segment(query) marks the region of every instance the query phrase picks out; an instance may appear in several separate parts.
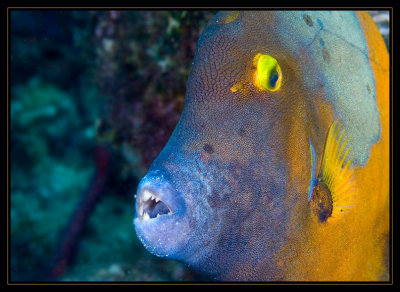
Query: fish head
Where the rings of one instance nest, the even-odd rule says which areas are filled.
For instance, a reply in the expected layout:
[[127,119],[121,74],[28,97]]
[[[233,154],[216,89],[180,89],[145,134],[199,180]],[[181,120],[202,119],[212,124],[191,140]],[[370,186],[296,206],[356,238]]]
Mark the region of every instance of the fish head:
[[[135,225],[138,236],[146,248],[155,255],[182,261],[197,270],[219,279],[233,279],[278,280],[284,277],[280,253],[289,238],[304,238],[308,236],[306,227],[309,222],[308,195],[312,173],[310,147],[311,139],[316,153],[315,163],[319,163],[325,142],[324,138],[334,115],[332,104],[326,99],[325,79],[306,41],[299,37],[296,43],[291,42],[278,14],[273,11],[259,11],[233,12],[223,11],[214,16],[199,38],[188,82],[185,106],[180,119],[166,146],[152,164],[147,174],[141,181],[137,191]],[[310,26],[310,20],[300,15],[301,20],[306,28]],[[290,17],[285,16],[286,21],[290,22]]]
[[[278,274],[272,270],[275,254],[283,243],[289,221],[293,220],[293,205],[300,200],[298,195],[304,192],[310,175],[307,170],[308,139],[305,131],[301,131],[305,119],[304,88],[300,71],[295,59],[281,42],[277,30],[271,29],[265,35],[265,29],[253,23],[259,21],[256,14],[248,19],[234,12],[223,12],[216,15],[200,37],[189,78],[185,106],[180,121],[165,147],[153,163],[138,187],[136,199],[136,216],[134,220],[136,232],[146,248],[153,254],[182,261],[200,271],[219,278],[232,269],[232,265],[254,269],[258,266],[271,263],[271,274]],[[278,90],[267,90],[260,85],[257,63],[262,56],[270,56],[278,62],[282,74],[268,81],[274,86],[280,81]],[[297,171],[296,186],[289,186],[291,161],[288,156],[296,157],[303,154],[306,158]],[[274,14],[263,16],[264,26],[274,27]]]

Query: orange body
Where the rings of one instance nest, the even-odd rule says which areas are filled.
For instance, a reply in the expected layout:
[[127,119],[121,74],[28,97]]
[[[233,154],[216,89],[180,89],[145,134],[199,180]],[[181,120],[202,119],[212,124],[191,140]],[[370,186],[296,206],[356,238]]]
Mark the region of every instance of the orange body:
[[[389,58],[387,50],[376,26],[367,12],[357,12],[357,17],[365,35],[368,46],[371,66],[375,77],[377,104],[380,116],[381,130],[380,140],[372,146],[370,155],[367,163],[364,167],[358,166],[354,168],[355,194],[352,201],[355,205],[350,212],[338,219],[329,218],[327,222],[322,224],[314,220],[309,223],[308,232],[302,235],[297,234],[283,250],[281,255],[284,260],[277,264],[284,266],[288,280],[296,280],[300,279],[318,281],[381,281],[390,279],[388,269],[389,261],[389,130]],[[303,246],[296,255],[292,255],[293,247]],[[342,255],[338,260],[338,253]]]

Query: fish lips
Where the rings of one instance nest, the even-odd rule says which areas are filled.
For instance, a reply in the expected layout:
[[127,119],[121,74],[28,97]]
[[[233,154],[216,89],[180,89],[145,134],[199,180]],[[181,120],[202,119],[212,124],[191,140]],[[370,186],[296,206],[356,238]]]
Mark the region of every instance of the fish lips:
[[137,193],[135,206],[136,212],[134,222],[136,232],[143,245],[152,253],[158,256],[179,259],[179,254],[188,239],[189,224],[185,218],[185,206],[183,198],[164,175],[158,171],[148,174],[143,178],[139,184]]

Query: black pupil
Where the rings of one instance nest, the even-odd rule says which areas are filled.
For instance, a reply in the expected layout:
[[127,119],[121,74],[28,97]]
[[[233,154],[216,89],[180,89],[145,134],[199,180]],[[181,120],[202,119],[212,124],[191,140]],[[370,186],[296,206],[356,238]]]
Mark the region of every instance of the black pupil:
[[277,81],[279,77],[279,76],[278,72],[274,70],[271,74],[270,77],[270,85],[271,87],[275,87]]

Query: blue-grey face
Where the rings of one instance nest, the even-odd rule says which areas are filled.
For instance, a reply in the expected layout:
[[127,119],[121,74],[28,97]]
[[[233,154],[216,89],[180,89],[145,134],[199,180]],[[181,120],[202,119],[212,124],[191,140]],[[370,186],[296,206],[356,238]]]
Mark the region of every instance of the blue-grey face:
[[[273,160],[274,152],[271,145],[265,147],[271,149],[261,154],[261,158],[245,161],[237,156],[241,153],[240,145],[231,146],[213,142],[199,142],[208,138],[201,135],[186,134],[179,139],[176,133],[189,131],[186,127],[178,126],[171,140],[154,162],[146,176],[141,180],[136,197],[136,215],[134,222],[137,234],[144,245],[150,252],[156,255],[182,261],[199,271],[220,279],[233,279],[229,274],[234,270],[233,265],[240,269],[249,265],[257,267],[260,260],[266,268],[265,262],[273,262],[273,254],[282,244],[282,237],[285,233],[284,203],[280,196],[284,194],[286,187],[285,176],[286,168],[284,164],[279,162],[266,167],[260,160]],[[234,131],[238,137],[244,137],[252,132],[244,126],[252,122],[239,122],[234,126],[218,128],[225,140],[229,138],[229,132]],[[264,277],[252,271],[255,280]],[[260,180],[260,175],[271,180]],[[257,142],[248,147],[257,147]]]
[[[221,23],[226,16],[222,13],[215,17],[200,38],[188,83],[185,107],[178,125],[166,146],[150,167],[149,171],[140,183],[136,197],[136,215],[134,221],[136,232],[146,248],[155,255],[182,261],[199,271],[219,279],[274,280],[283,278],[278,264],[277,255],[283,244],[289,229],[289,222],[294,222],[299,212],[292,212],[293,206],[300,201],[300,208],[306,208],[310,177],[309,138],[305,129],[304,98],[306,96],[297,64],[288,50],[278,43],[276,34],[265,35],[262,30],[252,31],[253,19],[240,15],[237,22]],[[271,92],[259,89],[254,83],[254,58],[259,52],[276,57],[283,71],[285,84],[279,91]],[[290,175],[292,160],[299,156],[304,155],[304,164],[298,166],[295,183]],[[243,85],[237,90],[231,89],[238,83]],[[263,46],[258,43],[261,38],[267,46]]]
[[[296,99],[293,95],[276,98],[278,94],[270,94],[275,98],[262,98],[254,87],[249,89],[254,98],[245,99],[240,95],[234,95],[231,90],[232,82],[228,80],[214,80],[225,85],[220,92],[212,83],[199,85],[206,72],[201,72],[204,68],[201,63],[206,53],[205,46],[199,46],[189,80],[186,104],[180,120],[172,136],[139,185],[136,198],[136,215],[134,222],[137,234],[147,249],[156,255],[182,261],[199,271],[219,279],[254,279],[259,280],[276,279],[280,277],[275,258],[276,253],[282,246],[291,212],[291,206],[298,200],[297,196],[303,192],[307,194],[310,174],[304,171],[298,178],[295,192],[287,183],[290,162],[285,158],[291,146],[286,143],[290,130],[291,123],[280,122],[284,120],[299,121],[302,115],[297,104],[301,99]],[[242,64],[245,72],[250,65],[255,53],[249,51],[242,61],[236,60],[239,71]],[[308,137],[300,134],[294,141],[307,147],[295,147],[309,154]],[[292,107],[285,106],[289,97]],[[285,86],[287,91],[293,90],[293,86]],[[292,196],[283,198],[288,191]],[[214,64],[219,64],[217,55]],[[290,61],[281,63],[290,66]],[[310,160],[305,161],[309,167]],[[307,195],[303,198],[306,204]]]

